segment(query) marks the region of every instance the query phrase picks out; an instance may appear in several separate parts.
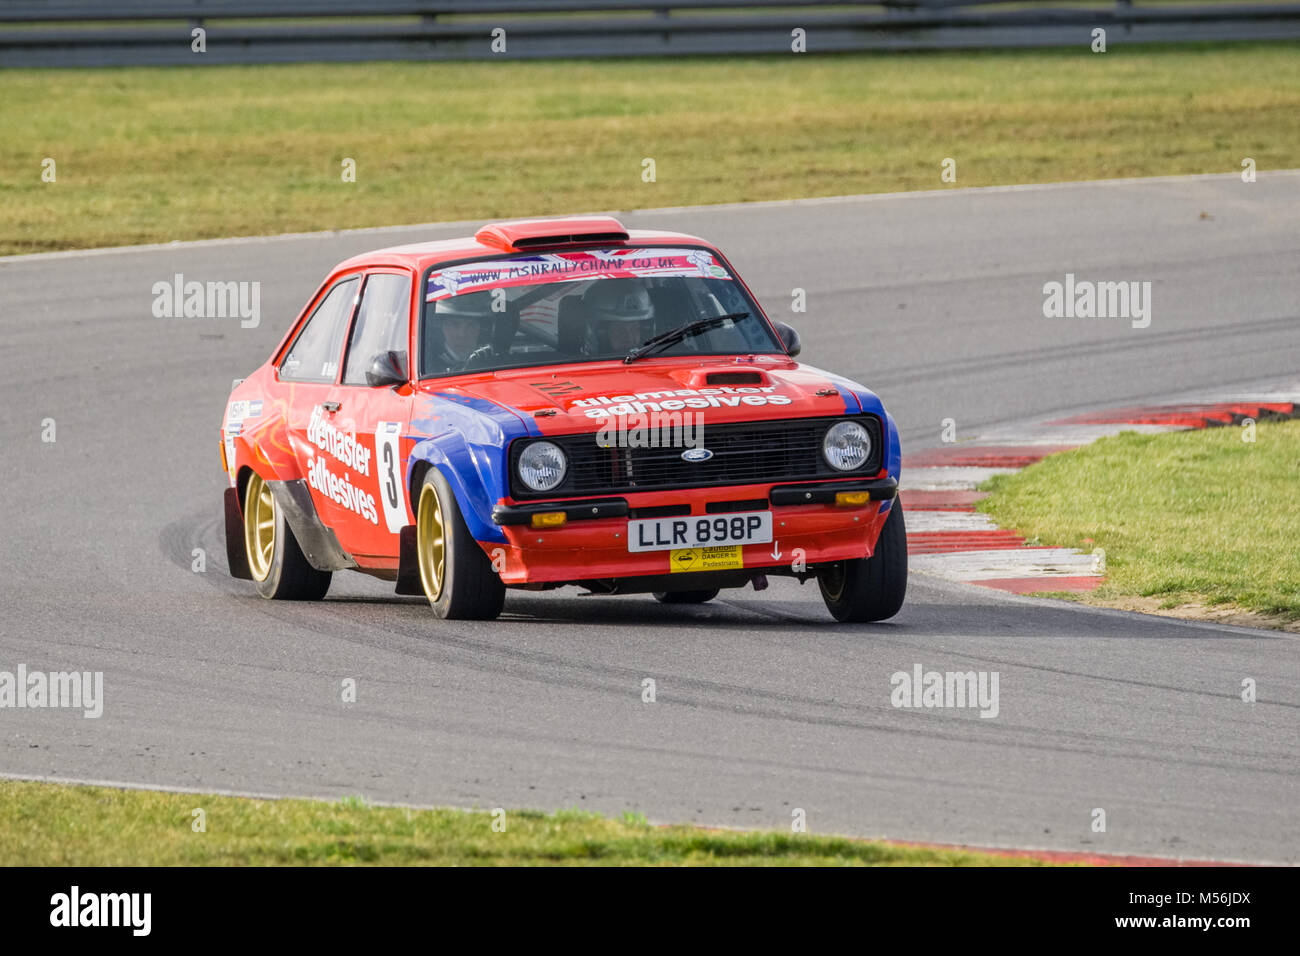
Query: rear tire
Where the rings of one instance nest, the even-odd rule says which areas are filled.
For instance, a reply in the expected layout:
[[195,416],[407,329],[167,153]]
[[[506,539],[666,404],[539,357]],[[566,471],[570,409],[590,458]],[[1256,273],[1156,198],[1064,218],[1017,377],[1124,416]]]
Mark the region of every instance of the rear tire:
[[653,592],[653,596],[660,604],[701,604],[710,601],[720,593],[720,589],[667,592]]
[[504,604],[505,587],[485,553],[468,531],[453,493],[446,479],[437,468],[430,468],[425,476],[418,501],[417,520],[417,549],[421,583],[435,613],[440,618],[450,620],[491,620],[499,616]]
[[895,499],[877,541],[872,557],[838,562],[818,575],[818,583],[827,608],[838,622],[861,623],[885,620],[897,614],[904,602],[908,575],[906,529],[901,501]]
[[318,570],[307,561],[267,483],[254,473],[247,482],[243,505],[245,544],[250,573],[259,594],[264,598],[274,600],[322,600],[331,585],[332,573]]

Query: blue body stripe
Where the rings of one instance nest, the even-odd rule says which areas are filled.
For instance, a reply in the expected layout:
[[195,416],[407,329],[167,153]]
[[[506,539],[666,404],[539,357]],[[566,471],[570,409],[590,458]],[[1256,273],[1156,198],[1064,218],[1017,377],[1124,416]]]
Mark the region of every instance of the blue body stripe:
[[417,442],[408,462],[407,481],[409,487],[412,471],[419,461],[428,462],[440,470],[453,490],[470,534],[479,541],[506,542],[504,531],[490,519],[492,508],[498,499],[508,494],[509,481],[505,451],[512,439],[542,434],[531,417],[515,409],[476,397],[446,393],[418,394],[408,430]]

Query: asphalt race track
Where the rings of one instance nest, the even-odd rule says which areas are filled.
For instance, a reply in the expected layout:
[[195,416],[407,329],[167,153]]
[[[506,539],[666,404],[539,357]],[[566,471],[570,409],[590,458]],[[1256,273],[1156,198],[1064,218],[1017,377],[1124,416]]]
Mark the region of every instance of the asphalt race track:
[[[1025,599],[914,576],[904,612],[885,625],[833,627],[815,587],[777,579],[766,592],[734,591],[701,608],[662,607],[648,598],[511,593],[499,623],[440,623],[424,604],[360,574],[340,574],[322,605],[272,604],[224,573],[218,431],[231,382],[262,362],[329,267],[359,250],[468,231],[454,225],[0,260],[0,462],[4,497],[0,669],[104,671],[105,711],[97,721],[66,710],[0,710],[0,773],[435,805],[638,810],[654,821],[785,828],[802,807],[810,830],[912,840],[1234,860],[1300,862],[1300,643],[1294,635],[1186,623]],[[694,231],[720,243],[772,315],[800,328],[805,361],[861,380],[881,394],[902,427],[905,451],[938,444],[944,417],[964,435],[990,425],[1273,377],[1295,379],[1300,348],[1300,173],[1264,173],[1251,185],[1234,175],[627,213],[628,225]],[[1042,285],[1069,272],[1081,279],[1152,281],[1153,322],[1142,330],[1121,319],[1044,319]],[[988,721],[972,710],[899,710],[890,706],[890,673],[926,669],[999,671],[1000,715]],[[185,279],[261,281],[261,324],[153,318],[153,282]],[[794,288],[807,290],[808,313],[789,314]],[[1242,678],[1257,680],[1258,703],[1239,700]],[[357,680],[358,702],[340,702],[342,679]],[[1107,832],[1091,832],[1093,808],[1106,810]],[[656,680],[657,702],[641,702],[645,677]],[[192,549],[206,549],[206,572],[192,571]],[[46,418],[56,420],[56,442],[40,440]]]

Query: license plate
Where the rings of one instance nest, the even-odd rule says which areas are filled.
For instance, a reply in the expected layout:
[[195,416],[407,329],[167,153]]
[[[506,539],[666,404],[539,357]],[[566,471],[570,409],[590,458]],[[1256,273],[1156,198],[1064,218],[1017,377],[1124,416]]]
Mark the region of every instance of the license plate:
[[772,513],[765,511],[689,517],[632,520],[628,525],[628,551],[633,552],[719,547],[749,544],[763,544],[772,542]]

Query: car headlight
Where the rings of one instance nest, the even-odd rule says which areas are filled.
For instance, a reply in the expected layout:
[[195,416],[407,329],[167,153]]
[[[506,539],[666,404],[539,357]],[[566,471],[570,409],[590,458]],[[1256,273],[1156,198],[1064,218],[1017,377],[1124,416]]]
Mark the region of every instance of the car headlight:
[[823,443],[823,455],[828,464],[839,471],[849,471],[857,468],[866,462],[870,455],[872,448],[870,434],[861,424],[851,421],[841,421],[830,427],[825,435]]
[[550,491],[559,485],[565,476],[567,468],[566,456],[560,447],[553,443],[545,441],[538,441],[527,445],[519,457],[517,468],[520,478],[530,489],[540,492]]

